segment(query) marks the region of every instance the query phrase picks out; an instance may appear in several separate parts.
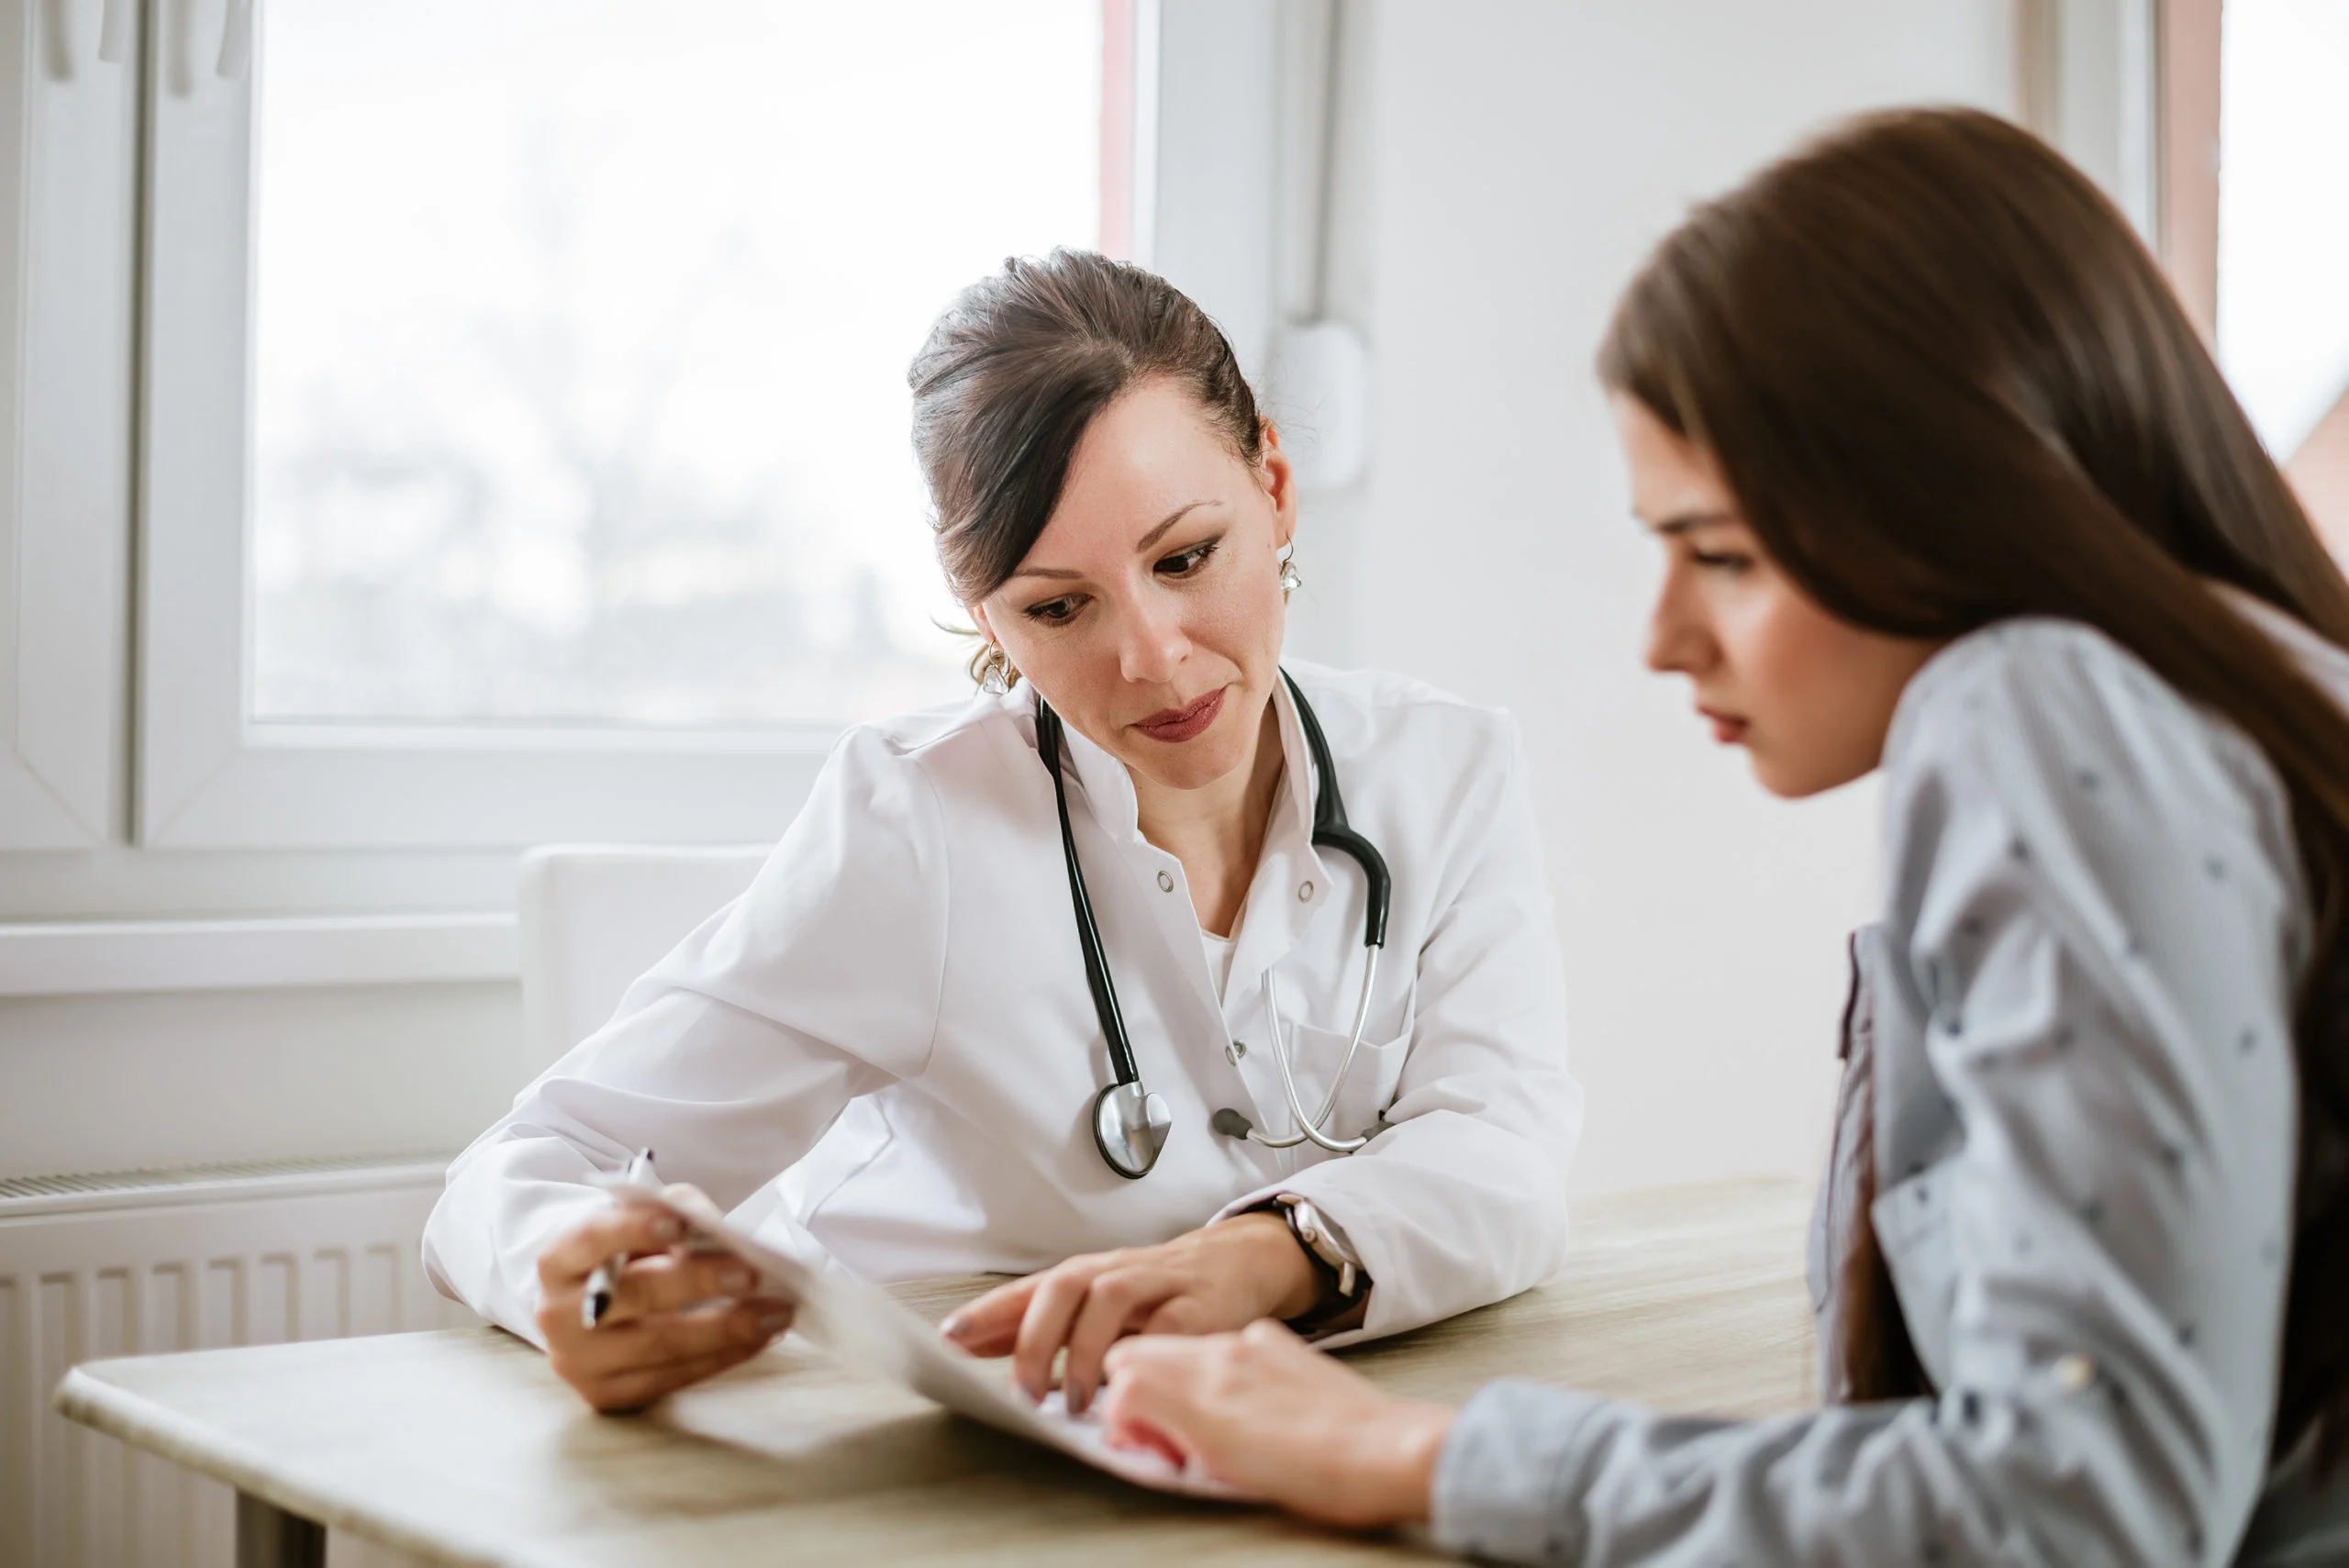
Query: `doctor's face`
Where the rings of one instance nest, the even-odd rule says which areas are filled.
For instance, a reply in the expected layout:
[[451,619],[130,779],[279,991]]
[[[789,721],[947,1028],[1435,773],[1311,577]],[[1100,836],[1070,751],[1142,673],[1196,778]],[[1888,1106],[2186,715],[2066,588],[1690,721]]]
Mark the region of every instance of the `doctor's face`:
[[1094,417],[1077,444],[1056,509],[1011,578],[974,609],[983,626],[1065,721],[1145,779],[1170,789],[1198,789],[1250,762],[1276,673],[1286,617],[1275,551],[1293,538],[1296,502],[1289,467],[1268,429],[1262,465],[1252,471],[1212,426],[1190,393],[1173,381],[1152,380],[1123,394]]
[[1637,400],[1618,395],[1612,402],[1631,473],[1634,511],[1666,551],[1664,574],[1652,615],[1645,662],[1654,671],[1687,676],[1697,710],[1720,743],[1744,747],[1758,782],[1776,795],[1799,798],[1861,778],[1877,766],[1895,708],[1909,680],[1939,646],[1937,642],[1896,638],[1854,627],[1828,615],[1775,564],[1749,528],[1709,455],[1672,430]]

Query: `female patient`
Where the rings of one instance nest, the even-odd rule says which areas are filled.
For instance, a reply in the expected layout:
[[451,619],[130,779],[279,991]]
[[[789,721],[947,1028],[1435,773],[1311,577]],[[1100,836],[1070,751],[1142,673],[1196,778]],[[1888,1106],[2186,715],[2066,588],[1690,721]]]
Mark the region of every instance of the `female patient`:
[[[1063,1350],[1068,1402],[1085,1407],[1111,1340],[1136,1330],[1212,1331],[1271,1315],[1328,1335],[1388,1333],[1516,1293],[1556,1268],[1564,1245],[1564,1171],[1579,1127],[1579,1092],[1564,1069],[1563,989],[1527,789],[1510,722],[1397,678],[1279,665],[1297,513],[1291,473],[1220,330],[1163,279],[1096,255],[1058,251],[974,284],[941,318],[912,368],[917,447],[937,506],[936,544],[950,584],[985,634],[985,690],[964,705],[851,729],[751,888],[629,990],[615,1019],[550,1069],[456,1164],[426,1233],[426,1263],[440,1287],[548,1349],[554,1368],[598,1408],[633,1407],[750,1356],[788,1320],[718,1260],[669,1257],[654,1215],[613,1211],[592,1180],[650,1147],[660,1173],[732,1207],[761,1194],[771,1240],[813,1243],[866,1278],[1041,1271],[965,1308],[948,1327],[968,1350],[1012,1356],[1021,1385],[1041,1396]],[[1344,816],[1392,872],[1381,964],[1365,942],[1377,855],[1339,853],[1324,823],[1343,792]],[[1105,1020],[1121,1018],[1141,1087],[1120,1092]],[[594,1271],[617,1254],[633,1255],[601,1317]],[[1102,948],[1081,947],[1073,894],[1081,875]]]
[[1813,1249],[1829,1408],[1762,1423],[1670,1419],[1597,1397],[1501,1382],[1456,1411],[1390,1399],[1277,1329],[1118,1350],[1104,1410],[1124,1441],[1157,1443],[1300,1511],[1355,1525],[1425,1518],[1450,1548],[1513,1562],[1598,1563],[2311,1563],[2349,1558],[2349,593],[2143,250],[2091,184],[2023,132],[1974,113],[1909,113],[1857,123],[1698,212],[1651,260],[1621,305],[1602,352],[1640,516],[1666,555],[1647,659],[1690,682],[1699,712],[1775,794],[1805,796],[1883,768],[1887,799],[1884,918],[1860,937],[1839,1135]]

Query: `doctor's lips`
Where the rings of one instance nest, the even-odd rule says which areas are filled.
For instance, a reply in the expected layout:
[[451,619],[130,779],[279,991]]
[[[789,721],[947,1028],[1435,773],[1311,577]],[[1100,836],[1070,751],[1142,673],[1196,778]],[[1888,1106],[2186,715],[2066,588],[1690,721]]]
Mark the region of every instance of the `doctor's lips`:
[[1749,727],[1749,720],[1700,706],[1696,711],[1711,725],[1715,740],[1720,744],[1734,744],[1742,739]]
[[1182,707],[1167,709],[1135,723],[1133,727],[1152,739],[1171,742],[1186,741],[1204,732],[1215,722],[1223,705],[1226,688],[1219,688]]

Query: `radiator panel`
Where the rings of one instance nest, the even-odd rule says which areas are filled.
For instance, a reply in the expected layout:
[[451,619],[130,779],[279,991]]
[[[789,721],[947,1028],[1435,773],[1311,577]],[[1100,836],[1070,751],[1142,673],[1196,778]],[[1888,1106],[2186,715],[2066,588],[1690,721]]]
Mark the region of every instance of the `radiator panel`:
[[[440,1189],[438,1164],[406,1162],[371,1172],[343,1162],[328,1176],[290,1167],[205,1187],[201,1172],[133,1186],[0,1195],[0,1568],[231,1568],[234,1501],[229,1489],[54,1415],[49,1400],[66,1372],[80,1361],[461,1325],[474,1318],[431,1289],[418,1260],[421,1229]],[[407,1559],[335,1536],[328,1559],[342,1568],[383,1568]]]

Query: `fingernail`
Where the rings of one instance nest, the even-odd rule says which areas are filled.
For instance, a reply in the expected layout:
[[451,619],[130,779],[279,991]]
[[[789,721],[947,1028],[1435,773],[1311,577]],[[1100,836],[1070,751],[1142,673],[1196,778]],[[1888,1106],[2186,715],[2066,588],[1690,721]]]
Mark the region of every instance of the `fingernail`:
[[740,1295],[748,1292],[754,1284],[753,1276],[746,1269],[735,1268],[725,1272],[721,1279],[721,1288],[732,1294]]
[[794,1313],[787,1308],[765,1313],[759,1319],[761,1329],[769,1336],[780,1333],[787,1329],[794,1321]]
[[665,1240],[674,1240],[683,1234],[683,1223],[674,1216],[662,1215],[653,1221],[652,1229],[656,1238]]
[[960,1340],[968,1329],[968,1321],[960,1313],[951,1315],[941,1323],[940,1331],[947,1337]]

